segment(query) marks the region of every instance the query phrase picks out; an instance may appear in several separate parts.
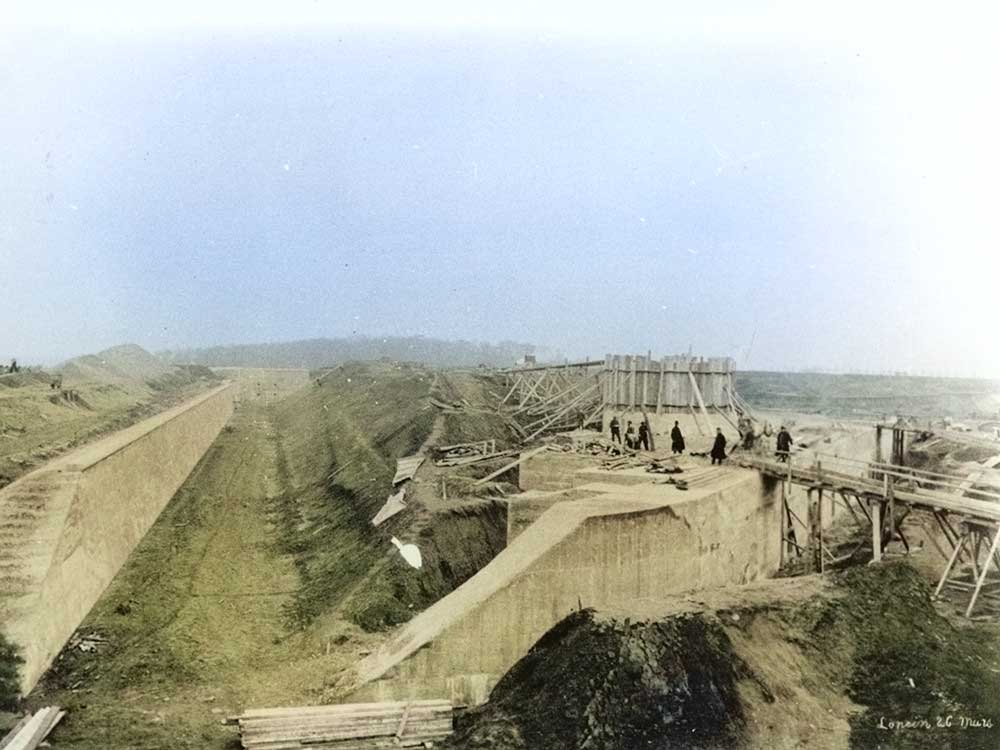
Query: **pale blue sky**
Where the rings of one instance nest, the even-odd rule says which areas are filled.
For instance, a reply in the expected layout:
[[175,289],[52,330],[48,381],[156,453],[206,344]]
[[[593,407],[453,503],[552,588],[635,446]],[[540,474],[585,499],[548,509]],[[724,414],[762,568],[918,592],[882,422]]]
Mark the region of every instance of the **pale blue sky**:
[[129,340],[154,349],[364,333],[530,341],[574,355],[646,349],[735,356],[740,367],[894,369],[1000,376],[1000,357],[984,321],[996,319],[997,64],[979,15],[921,16],[846,10],[810,16],[787,4],[720,4],[711,14],[681,15],[640,4],[617,6],[613,16],[586,6],[554,3],[544,14],[516,4],[493,13],[468,4],[432,3],[420,13],[382,2],[345,12],[316,3],[183,3],[145,6],[15,3],[0,38],[0,355],[50,361]]

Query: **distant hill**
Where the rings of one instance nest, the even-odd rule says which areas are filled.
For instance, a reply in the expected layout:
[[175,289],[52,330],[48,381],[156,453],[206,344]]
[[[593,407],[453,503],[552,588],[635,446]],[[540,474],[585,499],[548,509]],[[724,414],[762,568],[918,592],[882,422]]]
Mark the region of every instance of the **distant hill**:
[[86,355],[69,360],[58,369],[67,381],[87,382],[96,381],[108,382],[121,381],[144,381],[162,378],[171,374],[174,369],[166,362],[134,344],[126,344],[108,349],[92,355]]
[[475,367],[481,364],[497,367],[510,366],[523,355],[539,352],[534,345],[507,341],[496,344],[464,341],[450,341],[421,337],[353,337],[349,338],[324,338],[278,343],[240,345],[170,351],[159,354],[164,361],[179,364],[194,364],[211,366],[282,367],[313,369],[335,365],[347,361],[370,361],[385,358],[397,361],[410,361],[438,367]]

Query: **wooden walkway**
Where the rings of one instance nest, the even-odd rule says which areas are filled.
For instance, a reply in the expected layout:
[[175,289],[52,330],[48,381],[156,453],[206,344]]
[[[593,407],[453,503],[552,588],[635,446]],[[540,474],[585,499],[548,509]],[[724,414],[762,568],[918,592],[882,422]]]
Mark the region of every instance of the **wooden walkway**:
[[[1000,572],[1000,493],[977,485],[1000,461],[991,460],[967,477],[878,462],[867,462],[816,453],[808,460],[794,454],[785,462],[759,457],[742,457],[738,463],[781,481],[786,511],[783,517],[782,539],[799,557],[804,551],[810,566],[822,572],[826,566],[850,558],[865,542],[846,555],[836,559],[825,547],[823,536],[823,497],[826,492],[832,501],[839,500],[859,522],[870,526],[873,561],[880,561],[887,544],[899,540],[909,551],[909,544],[898,523],[900,516],[915,510],[927,514],[936,522],[949,550],[940,544],[935,534],[929,533],[928,538],[948,561],[934,594],[939,597],[945,586],[972,593],[965,613],[969,618],[980,595],[1000,598],[1000,575],[989,575]],[[795,516],[788,504],[793,485],[805,488],[809,497],[807,519],[803,521]],[[952,577],[959,562],[972,566],[972,581]],[[806,544],[799,545],[794,533],[796,521],[806,534]]]

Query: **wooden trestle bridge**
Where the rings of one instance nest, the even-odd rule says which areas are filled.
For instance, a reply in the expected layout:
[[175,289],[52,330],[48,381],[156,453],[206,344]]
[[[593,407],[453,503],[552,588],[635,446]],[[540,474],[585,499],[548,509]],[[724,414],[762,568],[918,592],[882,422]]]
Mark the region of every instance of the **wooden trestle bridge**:
[[[831,514],[835,506],[843,506],[860,526],[869,527],[873,561],[880,561],[889,544],[899,542],[908,553],[910,547],[900,522],[911,512],[918,512],[936,524],[936,530],[924,523],[925,535],[947,561],[933,596],[938,597],[946,586],[970,594],[965,615],[970,617],[980,596],[1000,599],[1000,493],[976,485],[998,460],[993,460],[968,477],[927,471],[892,463],[851,459],[815,452],[792,453],[787,462],[747,456],[739,459],[741,465],[754,468],[781,481],[784,509],[781,534],[783,556],[798,555],[815,570],[822,572],[826,566],[844,562],[869,543],[866,538],[847,554],[835,557],[824,541],[824,495]],[[793,511],[789,500],[794,486],[807,490],[806,519],[800,519]],[[972,580],[963,580],[956,573],[960,563],[971,567]],[[797,526],[806,536],[801,544],[795,534]]]

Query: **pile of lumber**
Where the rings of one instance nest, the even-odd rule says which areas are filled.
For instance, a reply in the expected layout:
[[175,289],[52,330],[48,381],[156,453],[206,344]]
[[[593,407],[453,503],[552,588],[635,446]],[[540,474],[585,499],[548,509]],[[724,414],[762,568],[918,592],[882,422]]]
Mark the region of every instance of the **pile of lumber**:
[[631,452],[627,454],[610,458],[602,462],[602,468],[606,470],[618,470],[644,467],[648,473],[675,474],[683,471],[672,457],[658,456],[652,453],[636,452]]
[[250,710],[238,717],[229,719],[227,723],[238,724],[243,748],[262,750],[289,750],[299,748],[335,748],[339,750],[369,750],[377,748],[430,747],[453,732],[452,703],[444,699],[323,706],[262,709]]
[[435,465],[441,467],[447,467],[462,466],[496,458],[518,455],[519,450],[512,450],[496,451],[496,440],[485,440],[477,442],[435,447],[436,456]]
[[26,716],[0,741],[0,750],[32,750],[39,747],[55,726],[63,717],[66,712],[57,707],[44,707],[32,715]]

